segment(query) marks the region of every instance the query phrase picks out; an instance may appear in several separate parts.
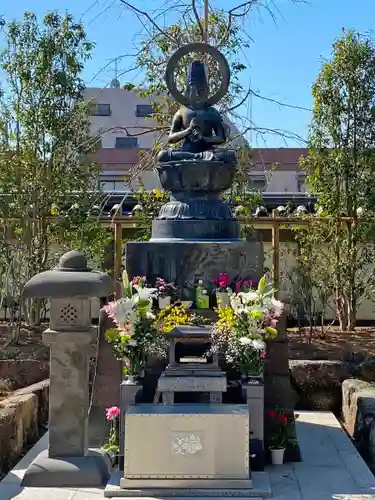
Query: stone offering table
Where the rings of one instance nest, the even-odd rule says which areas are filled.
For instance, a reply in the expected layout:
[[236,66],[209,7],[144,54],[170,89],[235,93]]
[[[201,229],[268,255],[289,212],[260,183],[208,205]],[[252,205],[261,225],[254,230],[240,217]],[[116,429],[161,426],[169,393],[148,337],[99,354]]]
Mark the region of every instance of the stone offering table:
[[200,343],[204,346],[208,346],[210,342],[210,326],[179,326],[167,334],[170,339],[169,363],[165,371],[160,377],[158,383],[156,397],[156,403],[161,392],[162,396],[162,402],[165,404],[174,404],[175,393],[183,392],[208,393],[210,403],[222,403],[222,393],[227,391],[227,381],[226,374],[220,370],[217,355],[213,356],[212,362],[208,362],[208,358],[183,358],[176,362],[176,346],[180,343],[187,344],[192,343],[196,344]]

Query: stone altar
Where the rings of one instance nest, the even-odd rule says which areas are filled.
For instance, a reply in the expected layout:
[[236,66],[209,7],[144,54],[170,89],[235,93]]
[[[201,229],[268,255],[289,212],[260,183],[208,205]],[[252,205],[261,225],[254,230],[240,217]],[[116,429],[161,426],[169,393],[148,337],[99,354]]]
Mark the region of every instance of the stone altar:
[[157,403],[161,393],[163,404],[173,404],[175,401],[175,393],[183,393],[190,392],[208,394],[208,399],[210,403],[222,403],[222,393],[227,391],[227,378],[225,373],[220,369],[218,357],[214,355],[211,363],[207,357],[197,357],[176,359],[176,346],[180,343],[184,344],[189,343],[201,343],[206,346],[210,339],[210,326],[180,326],[165,335],[170,338],[169,363],[161,376],[159,377],[155,401]]

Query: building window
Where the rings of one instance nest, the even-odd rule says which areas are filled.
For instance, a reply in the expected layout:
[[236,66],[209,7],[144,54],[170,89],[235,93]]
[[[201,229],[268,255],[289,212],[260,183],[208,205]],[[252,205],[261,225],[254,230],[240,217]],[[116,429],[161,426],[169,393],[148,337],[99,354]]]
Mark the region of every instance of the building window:
[[150,116],[153,112],[153,106],[149,104],[140,104],[136,105],[136,117],[145,117]]
[[114,180],[106,179],[100,181],[100,186],[103,192],[107,193],[120,192],[124,192],[125,190],[125,181],[123,180]]
[[302,193],[306,193],[307,192],[307,188],[306,181],[304,178],[300,178],[298,181],[298,191]]
[[116,141],[115,146],[117,148],[137,148],[138,146],[138,138],[134,137],[116,137]]
[[251,191],[264,191],[266,188],[266,180],[263,178],[251,178],[249,182],[249,187]]
[[110,104],[97,104],[93,106],[92,116],[110,116],[111,114]]

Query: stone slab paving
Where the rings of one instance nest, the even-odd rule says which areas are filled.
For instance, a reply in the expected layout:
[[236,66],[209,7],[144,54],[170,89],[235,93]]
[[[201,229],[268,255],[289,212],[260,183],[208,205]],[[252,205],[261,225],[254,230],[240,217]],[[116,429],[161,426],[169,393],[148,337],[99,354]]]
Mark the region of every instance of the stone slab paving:
[[[271,483],[274,500],[375,500],[375,478],[364,462],[332,413],[328,412],[299,412],[299,418],[297,422],[297,431],[303,462],[267,468]],[[48,446],[48,435],[45,435],[37,444],[0,483],[0,500],[98,500],[104,497],[102,489],[84,489],[64,488],[60,489],[40,488],[20,488],[20,482],[25,470],[33,458]],[[204,500],[196,497],[195,500]]]

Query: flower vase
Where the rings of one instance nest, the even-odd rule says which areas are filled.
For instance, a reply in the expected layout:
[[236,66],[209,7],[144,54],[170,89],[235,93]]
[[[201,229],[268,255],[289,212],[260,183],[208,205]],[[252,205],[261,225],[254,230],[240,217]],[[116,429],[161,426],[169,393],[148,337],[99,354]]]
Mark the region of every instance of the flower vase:
[[129,385],[136,385],[138,384],[141,377],[139,376],[141,375],[124,375],[123,382],[124,384]]
[[170,296],[166,296],[164,297],[159,297],[158,300],[158,305],[160,310],[166,309],[171,303],[171,298]]
[[230,296],[228,292],[221,292],[217,291],[216,294],[217,306],[221,309],[223,309],[229,306],[230,304]]
[[274,465],[283,465],[284,459],[285,448],[270,448],[271,454],[271,458],[273,466]]

